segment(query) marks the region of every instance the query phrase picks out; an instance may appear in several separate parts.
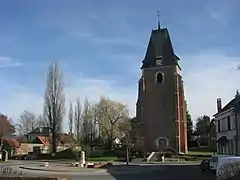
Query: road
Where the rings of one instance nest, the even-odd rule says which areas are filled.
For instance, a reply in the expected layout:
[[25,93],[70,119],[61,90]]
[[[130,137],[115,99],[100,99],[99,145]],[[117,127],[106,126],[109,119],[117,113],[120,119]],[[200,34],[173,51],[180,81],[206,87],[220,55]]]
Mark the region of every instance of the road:
[[[89,172],[83,173],[84,172],[78,173],[71,173],[49,172],[43,171],[27,170],[23,170],[24,176],[56,176],[69,177],[70,180],[126,180],[181,180],[179,179],[188,180],[216,180],[215,175],[209,172],[201,172],[197,165],[144,165],[135,170],[118,171],[114,171],[110,169],[106,172],[93,172],[89,174]],[[11,167],[17,167],[17,165],[12,164]]]
[[[108,175],[96,176],[82,176],[81,179],[88,180],[216,180],[215,175],[209,172],[210,173],[205,173],[201,172],[197,166],[185,166],[187,165],[182,166],[178,166],[174,165],[175,166],[168,166],[164,167],[162,166],[158,166],[158,169],[154,169],[154,171],[149,170],[147,171],[143,169],[137,173],[131,174],[119,174],[111,173],[111,171]],[[80,177],[75,177],[71,180],[76,180],[80,179]]]
[[24,174],[27,176],[54,176],[71,177],[70,180],[80,180],[78,179],[85,180],[181,180],[179,179],[188,180],[216,180],[215,175],[209,172],[201,172],[198,167],[199,166],[193,165],[184,165],[178,166],[180,165],[163,166],[159,165],[159,166],[144,167],[144,166],[140,168],[137,172],[130,172],[132,171],[124,172],[117,172],[109,170],[110,171],[105,172],[83,173],[66,173],[52,172],[36,171],[28,170],[24,170]]

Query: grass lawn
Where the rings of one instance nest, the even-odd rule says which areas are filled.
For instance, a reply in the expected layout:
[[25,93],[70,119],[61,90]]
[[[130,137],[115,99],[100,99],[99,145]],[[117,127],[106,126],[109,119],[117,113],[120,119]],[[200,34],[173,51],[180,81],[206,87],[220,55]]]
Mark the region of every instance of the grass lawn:
[[87,161],[116,161],[119,159],[116,157],[98,157],[94,158],[87,158]]
[[209,155],[210,156],[214,154],[213,152],[209,152],[197,151],[189,151],[187,155],[197,155],[195,156],[200,155],[207,155],[205,156]]

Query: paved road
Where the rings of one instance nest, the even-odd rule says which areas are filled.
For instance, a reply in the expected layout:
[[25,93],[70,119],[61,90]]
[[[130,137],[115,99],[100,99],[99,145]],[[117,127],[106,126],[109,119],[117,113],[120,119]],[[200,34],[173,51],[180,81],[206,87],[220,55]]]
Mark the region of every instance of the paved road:
[[[184,165],[182,166],[158,166],[158,169],[154,169],[154,171],[147,171],[143,169],[137,173],[131,174],[121,174],[111,173],[110,171],[109,175],[99,176],[88,176],[82,177],[82,179],[87,180],[214,180],[216,179],[214,175],[210,173],[202,173],[197,166],[190,166]],[[78,177],[74,177],[75,178],[73,180],[81,179]]]
[[194,165],[186,165],[176,166],[178,165],[164,166],[161,165],[157,166],[146,167],[144,166],[140,168],[137,172],[118,172],[109,170],[108,172],[95,172],[90,174],[88,173],[66,173],[37,171],[28,170],[24,170],[24,174],[27,176],[55,176],[59,175],[63,177],[71,177],[71,180],[80,180],[78,179],[85,180],[182,180],[180,179],[187,180],[216,180],[215,176],[211,173],[210,172],[206,172],[204,173],[199,170],[198,166]]
[[[180,179],[187,180],[216,180],[215,176],[209,172],[204,173],[200,171],[198,165],[161,165],[157,164],[151,165],[145,165],[136,170],[126,171],[113,171],[110,169],[106,172],[93,172],[89,174],[89,172],[83,173],[84,172],[78,173],[69,173],[51,172],[41,171],[27,170],[23,170],[24,176],[56,176],[71,177],[71,180],[182,180]],[[16,162],[8,163],[11,167],[18,167]],[[21,163],[28,165],[32,163],[34,164],[38,162],[25,162],[27,161]]]

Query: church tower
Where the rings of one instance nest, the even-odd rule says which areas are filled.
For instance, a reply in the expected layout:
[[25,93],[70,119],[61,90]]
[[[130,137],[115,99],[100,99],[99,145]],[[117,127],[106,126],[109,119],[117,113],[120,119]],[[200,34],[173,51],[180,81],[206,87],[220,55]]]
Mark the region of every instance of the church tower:
[[163,151],[169,149],[173,149],[180,153],[187,153],[187,135],[186,112],[186,106],[185,102],[183,81],[180,73],[181,69],[179,65],[179,58],[175,55],[167,28],[161,28],[159,24],[157,29],[152,31],[144,60],[142,62],[142,68],[141,66],[142,74],[138,84],[138,96],[136,112],[136,116],[138,123],[138,145],[141,144],[140,146],[149,152],[156,151]]

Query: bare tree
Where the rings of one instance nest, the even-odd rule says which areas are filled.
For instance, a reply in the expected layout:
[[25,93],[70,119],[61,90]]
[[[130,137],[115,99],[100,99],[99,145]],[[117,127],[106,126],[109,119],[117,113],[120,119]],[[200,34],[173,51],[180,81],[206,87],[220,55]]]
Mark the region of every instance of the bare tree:
[[89,144],[93,139],[94,123],[93,124],[92,113],[92,107],[87,98],[86,97],[83,105],[82,119],[83,123],[82,128],[82,134],[85,140],[85,145]]
[[11,121],[6,115],[0,114],[0,137],[1,141],[0,150],[2,150],[3,144],[3,136],[11,132],[11,130],[12,126]]
[[57,133],[61,131],[62,127],[62,123],[65,112],[65,100],[64,87],[63,74],[57,62],[53,62],[49,67],[46,84],[44,108],[44,112],[43,117],[49,128],[51,133],[52,149],[52,155],[54,156],[56,152],[57,140]]
[[99,102],[98,105],[99,118],[98,119],[100,126],[101,130],[101,134],[107,138],[108,142],[109,148],[113,148],[113,142],[114,140],[122,135],[122,131],[119,129],[120,125],[124,121],[128,120],[129,112],[129,111],[126,105],[123,105],[122,103],[110,100],[103,97],[102,97]]
[[79,98],[77,98],[77,102],[76,102],[74,115],[75,129],[75,136],[78,144],[80,143],[81,135],[82,119],[82,108],[81,103]]
[[35,114],[32,113],[28,111],[25,111],[21,113],[19,117],[18,124],[16,124],[17,130],[17,131],[20,135],[24,135],[32,131],[36,128],[41,125],[40,120],[40,118],[36,117]]
[[74,117],[72,103],[70,102],[69,110],[68,114],[69,124],[69,131],[72,136],[73,133],[73,121]]

